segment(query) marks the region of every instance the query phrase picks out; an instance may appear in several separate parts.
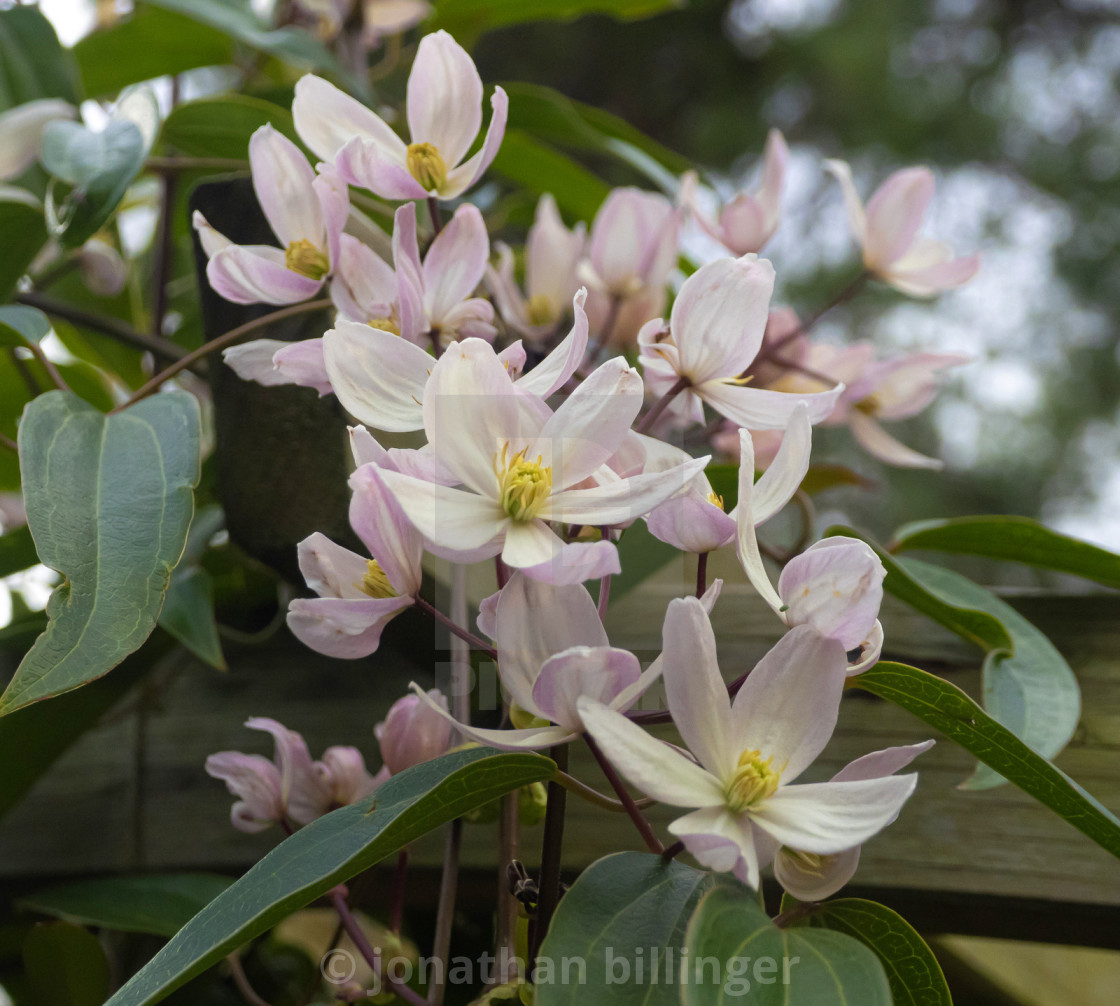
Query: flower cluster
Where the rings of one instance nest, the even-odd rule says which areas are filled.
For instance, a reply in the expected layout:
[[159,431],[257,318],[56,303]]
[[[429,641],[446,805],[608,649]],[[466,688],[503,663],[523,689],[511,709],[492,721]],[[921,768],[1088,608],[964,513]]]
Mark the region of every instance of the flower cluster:
[[[316,533],[299,545],[299,566],[316,597],[292,601],[287,622],[305,644],[339,658],[373,654],[390,619],[417,607],[450,624],[422,595],[425,554],[466,565],[492,559],[499,590],[481,604],[477,630],[450,623],[460,638],[495,655],[507,703],[502,725],[488,729],[455,718],[441,695],[418,686],[395,706],[378,733],[386,768],[375,778],[344,748],[313,764],[298,736],[267,720],[249,721],[277,737],[277,761],[237,754],[214,755],[207,767],[239,796],[234,822],[247,830],[275,821],[300,822],[371,791],[383,776],[445,751],[455,735],[498,748],[548,749],[582,738],[627,780],[658,801],[690,810],[669,827],[698,862],[758,886],[760,869],[771,864],[785,888],[803,899],[827,896],[852,876],[860,845],[897,817],[917,778],[895,774],[929,744],[868,754],[826,782],[798,783],[834,732],[845,680],[875,664],[884,640],[878,616],[885,570],[873,550],[859,539],[831,537],[787,557],[775,588],[756,531],[797,495],[809,467],[813,425],[845,423],[867,450],[892,464],[929,467],[938,463],[895,441],[879,423],[914,415],[934,397],[939,373],[962,358],[927,353],[879,361],[869,343],[838,347],[810,342],[809,323],[772,303],[776,268],[758,255],[778,228],[787,150],[780,133],[769,134],[758,185],[731,198],[713,220],[698,207],[696,177],[686,175],[675,198],[631,188],[614,189],[592,221],[566,225],[553,198],[543,195],[521,252],[491,240],[482,210],[463,200],[445,220],[444,202],[466,196],[486,172],[503,143],[508,97],[496,87],[483,133],[483,84],[468,54],[444,31],[421,40],[408,82],[404,139],[382,118],[322,79],[309,75],[298,83],[293,111],[298,138],[320,160],[313,167],[291,140],[264,126],[249,148],[254,187],[279,246],[237,247],[201,218],[195,220],[213,288],[232,301],[289,304],[328,291],[338,317],[321,337],[294,344],[260,340],[227,350],[225,359],[242,377],[266,384],[295,383],[335,396],[354,420],[351,525],[370,554],[360,556]],[[617,541],[638,520],[660,541],[701,556],[734,545],[747,579],[773,610],[780,640],[755,668],[729,688],[720,672],[710,617],[722,591],[718,580],[668,604],[661,656],[644,669],[637,655],[611,645],[604,624],[612,576],[622,572]],[[927,296],[967,281],[978,264],[917,233],[933,193],[933,176],[922,167],[895,173],[863,208],[845,165],[833,161],[864,257],[860,283],[871,277],[913,296]],[[660,681],[685,749],[646,733],[635,706]],[[681,230],[692,219],[731,253],[679,275]],[[737,506],[728,513],[705,472],[713,451],[740,458]],[[393,201],[390,262],[360,238],[374,226],[361,210],[372,198]],[[599,581],[597,600],[584,584]]]

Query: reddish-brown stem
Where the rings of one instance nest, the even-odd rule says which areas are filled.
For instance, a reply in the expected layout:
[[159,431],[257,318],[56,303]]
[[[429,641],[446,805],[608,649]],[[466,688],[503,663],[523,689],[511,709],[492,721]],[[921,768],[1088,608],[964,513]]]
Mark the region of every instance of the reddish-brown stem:
[[679,840],[664,849],[662,857],[665,862],[669,862],[682,852],[685,847],[683,841]]
[[432,617],[456,636],[469,644],[472,648],[485,654],[496,660],[497,656],[496,650],[479,637],[459,625],[429,602],[417,595],[414,600],[417,607]]
[[707,552],[698,553],[697,565],[696,598],[702,597],[707,588],[707,569],[709,553]]
[[648,431],[671,403],[680,393],[690,386],[690,379],[682,375],[650,409],[633,430],[637,433],[644,433]]
[[658,855],[664,851],[664,847],[654,833],[652,827],[639,808],[614,768],[590,735],[584,733],[584,739],[611,786],[614,790],[650,851]]
[[426,1000],[407,985],[396,981],[387,973],[382,972],[380,953],[373,948],[349,906],[346,888],[341,885],[332,890],[330,895],[333,906],[345,930],[363,958],[377,976],[381,977],[391,986],[394,993],[404,1001],[415,1006],[426,1006]]
[[402,926],[407,880],[409,853],[407,847],[400,851],[394,872],[390,897],[390,927],[393,933],[399,935]]

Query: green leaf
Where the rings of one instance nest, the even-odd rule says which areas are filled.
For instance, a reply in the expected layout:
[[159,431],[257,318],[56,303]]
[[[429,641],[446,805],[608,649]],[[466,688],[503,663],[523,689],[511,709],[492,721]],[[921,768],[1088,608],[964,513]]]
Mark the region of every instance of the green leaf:
[[968,751],[993,770],[1052,810],[1103,848],[1120,859],[1120,820],[1060,770],[1028,747],[1008,729],[987,714],[964,692],[945,680],[904,664],[882,662],[850,680],[850,685],[890,701],[913,714]]
[[[758,1006],[837,1004],[858,1004],[862,1006],[892,1006],[891,989],[879,958],[855,938],[829,929],[777,928],[759,905],[755,894],[747,889],[719,886],[704,896],[689,922],[686,943],[692,968],[681,988],[681,1006],[720,1006],[749,994],[749,1001]],[[713,981],[712,966],[703,967],[705,957],[721,962],[718,979]]]
[[39,343],[52,329],[51,323],[47,316],[37,309],[21,305],[9,305],[0,307],[0,347],[20,347]]
[[1081,540],[1060,534],[1026,517],[992,515],[917,522],[903,526],[895,533],[895,546],[898,551],[921,549],[980,556],[1026,564],[1072,574],[1115,588],[1120,588],[1120,555]]
[[724,511],[729,513],[737,506],[738,492],[739,465],[718,463],[708,465],[704,472],[715,494],[722,498]]
[[560,209],[576,219],[591,220],[610,190],[608,184],[565,155],[519,130],[507,130],[499,152],[492,164],[492,171],[536,194],[552,193]]
[[23,956],[25,971],[34,1001],[52,1006],[102,1006],[110,986],[108,961],[98,939],[82,927],[62,922],[57,922],[34,927],[24,941]]
[[[634,968],[641,948],[646,968],[652,967],[651,951],[653,947],[666,949],[661,961],[679,964],[687,922],[700,898],[717,883],[726,882],[673,860],[667,864],[658,856],[625,851],[604,857],[585,870],[560,902],[540,950],[540,958],[550,962],[550,981],[544,982],[538,968],[535,1006],[560,1006],[590,1002],[610,1006],[634,1003],[646,1006],[678,1006],[677,984],[659,968],[660,983],[648,984],[652,976],[647,972],[642,982],[632,972],[622,977],[619,961],[626,960],[628,972]],[[586,983],[567,981],[563,966],[564,959],[579,959],[586,963]],[[612,974],[608,966],[608,952],[616,965]]]
[[75,104],[78,99],[75,86],[75,72],[71,54],[62,48],[51,23],[36,6],[19,6],[0,11],[0,110],[41,98],[60,98]]
[[237,93],[195,100],[178,106],[165,121],[161,136],[163,142],[190,156],[232,158],[247,161],[249,140],[254,131],[263,125],[270,124],[287,137],[299,143],[290,109],[259,99]]
[[112,94],[129,85],[166,75],[173,75],[199,67],[233,63],[233,43],[228,35],[182,14],[142,4],[129,16],[105,30],[96,31],[79,40],[73,49],[87,96],[94,97]]
[[932,950],[908,922],[887,906],[863,899],[846,898],[826,901],[810,909],[808,914],[792,922],[790,926],[814,926],[845,934],[858,940],[876,954],[884,968],[890,985],[894,1006],[952,1006],[952,997],[941,968]]
[[57,391],[42,395],[28,405],[19,429],[20,458],[29,523],[41,561],[68,578],[53,592],[47,607],[49,626],[22,661],[0,700],[0,715],[79,686],[104,674],[142,644],[154,627],[171,574],[182,553],[193,508],[192,491],[199,477],[199,411],[195,398],[178,390],[153,396],[117,415],[104,415],[74,395]]
[[6,300],[48,239],[42,206],[34,197],[22,190],[0,184],[0,234],[5,235],[0,247],[0,300]]
[[89,926],[171,937],[233,882],[230,878],[209,874],[171,874],[115,877],[82,880],[53,887],[18,900],[18,908]]
[[0,578],[22,571],[39,562],[29,527],[25,525],[0,535]]
[[158,622],[161,627],[181,642],[201,660],[220,670],[227,669],[215,618],[213,579],[207,571],[198,567],[176,570],[172,577]]
[[874,489],[876,485],[874,481],[863,476],[846,466],[838,464],[822,463],[810,466],[800,487],[809,495],[815,495],[831,489],[848,486],[868,490]]
[[682,553],[672,546],[657,539],[649,531],[645,521],[637,521],[624,531],[618,543],[618,550],[622,573],[612,578],[610,598],[616,601],[672,561],[681,559]]
[[682,0],[437,0],[435,27],[446,29],[457,37],[471,38],[480,32],[526,22],[546,20],[570,21],[588,14],[605,14],[620,20],[634,20],[655,15],[682,6]]
[[[982,673],[983,705],[987,712],[1046,759],[1060,753],[1072,737],[1080,717],[1080,689],[1076,678],[1068,664],[1046,636],[1008,605],[983,588],[951,570],[912,559],[898,559],[897,563],[910,579],[931,595],[949,604],[966,606],[971,610],[983,611],[1000,621],[1010,638],[1012,648],[992,650],[986,655]],[[1005,780],[981,764],[962,788],[981,789],[999,785]]]
[[550,778],[556,766],[548,759],[529,753],[500,753],[483,747],[451,753],[393,776],[369,798],[326,815],[287,838],[183,927],[161,951],[110,999],[108,1006],[142,1006],[162,999],[238,947],[271,928],[282,919],[435,828],[524,785]]

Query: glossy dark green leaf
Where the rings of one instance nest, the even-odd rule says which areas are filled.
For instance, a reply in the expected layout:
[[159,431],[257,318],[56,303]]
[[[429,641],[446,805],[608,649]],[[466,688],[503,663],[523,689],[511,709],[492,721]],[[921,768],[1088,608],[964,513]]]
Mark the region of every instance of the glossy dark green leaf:
[[39,310],[21,305],[0,306],[0,347],[24,346],[39,343],[51,330],[51,321]]
[[1089,543],[1054,531],[1029,518],[992,515],[917,522],[903,526],[895,534],[895,551],[907,551],[920,549],[981,556],[1026,564],[1072,574],[1120,589],[1120,555]]
[[41,561],[67,577],[48,601],[49,626],[24,658],[0,700],[0,715],[74,688],[103,675],[142,644],[154,627],[170,577],[183,551],[193,507],[192,490],[198,479],[200,423],[197,400],[181,391],[158,394],[117,415],[105,415],[72,394],[56,391],[39,396],[27,408],[19,428],[20,458],[29,523]]
[[89,926],[170,937],[227,888],[233,882],[230,878],[209,874],[153,874],[89,879],[58,885],[19,899],[18,908]]
[[74,104],[78,101],[72,55],[62,48],[52,25],[36,6],[16,6],[0,11],[0,111],[12,106],[43,98],[61,98]]
[[5,236],[0,248],[0,300],[7,299],[36,256],[45,244],[48,238],[42,205],[34,197],[20,189],[0,185],[0,233]]
[[101,1006],[110,988],[109,964],[98,939],[82,927],[63,922],[57,922],[36,926],[28,935],[23,944],[24,966],[34,1003],[42,1006]]
[[172,576],[158,620],[158,625],[182,643],[201,660],[218,669],[225,670],[227,666],[223,654],[214,613],[214,590],[212,577],[207,571],[198,567],[177,570]]
[[573,218],[591,220],[609,192],[608,184],[562,153],[519,130],[507,130],[500,150],[492,165],[492,171],[536,194],[551,192],[563,212]]
[[1058,768],[1032,750],[1004,726],[988,715],[965,693],[947,681],[916,668],[892,662],[882,662],[851,680],[851,685],[899,705],[968,751],[990,768],[1052,810],[1110,853],[1120,859],[1120,820]]
[[868,490],[876,488],[874,481],[863,476],[852,469],[840,464],[821,463],[810,466],[800,488],[812,496],[834,488],[853,487]]
[[914,928],[896,912],[884,905],[863,899],[846,898],[829,900],[812,907],[807,914],[794,921],[790,925],[818,927],[845,934],[861,942],[878,957],[886,973],[890,985],[894,1006],[952,1006],[952,997],[941,968],[934,953]]
[[146,5],[139,5],[133,13],[104,30],[94,32],[77,41],[73,50],[87,95],[92,97],[112,94],[129,85],[170,74],[176,74],[198,67],[226,64],[233,62],[233,42],[227,34],[182,14]]
[[164,143],[187,155],[239,159],[247,162],[249,140],[253,132],[263,125],[270,124],[288,138],[298,142],[291,110],[270,102],[244,95],[229,94],[204,98],[182,104],[173,111],[164,123],[161,138]]
[[435,27],[445,28],[457,37],[471,38],[479,32],[520,23],[544,20],[570,21],[587,14],[605,14],[623,20],[632,20],[651,16],[681,6],[681,0],[437,0]]
[[[740,1000],[763,1006],[816,1006],[826,1004],[858,1004],[862,1006],[892,1006],[891,988],[878,956],[853,937],[830,929],[778,928],[760,907],[755,893],[744,887],[719,886],[704,895],[688,924],[686,943],[692,968],[681,986],[681,1006],[718,1006]],[[713,975],[713,962],[720,962],[719,975]]]
[[142,1006],[159,1001],[247,941],[267,931],[279,921],[433,829],[516,788],[551,777],[555,764],[539,755],[523,753],[499,753],[491,749],[477,748],[458,752],[415,766],[393,777],[367,799],[328,814],[287,838],[183,927],[171,941],[109,1000],[109,1006]]
[[19,572],[39,562],[29,527],[25,525],[0,535],[0,578]]
[[[540,959],[549,961],[550,981],[542,981],[539,967],[535,1006],[574,1006],[592,1001],[603,1006],[677,1006],[679,1001],[675,971],[665,971],[666,966],[678,969],[688,921],[700,898],[722,880],[677,862],[666,863],[658,856],[624,851],[602,858],[585,870],[562,898],[541,948]],[[566,980],[564,959],[586,962],[586,983]],[[656,983],[651,971],[653,947],[662,948]],[[645,972],[640,980],[635,972],[640,950]]]

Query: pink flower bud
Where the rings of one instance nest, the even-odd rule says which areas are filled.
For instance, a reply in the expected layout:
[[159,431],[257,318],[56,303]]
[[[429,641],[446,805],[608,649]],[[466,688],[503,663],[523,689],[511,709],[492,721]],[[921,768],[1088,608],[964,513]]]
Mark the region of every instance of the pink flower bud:
[[882,584],[886,571],[878,557],[866,543],[856,539],[839,536],[824,539],[791,560],[784,569],[779,580],[778,591],[785,608],[785,618],[790,626],[809,625],[825,637],[836,639],[849,651],[859,648],[872,635],[882,598]]
[[334,746],[327,749],[318,765],[320,772],[325,784],[330,791],[334,804],[344,806],[359,801],[373,791],[377,785],[375,778],[367,771],[362,754],[355,747],[341,746]]
[[[449,721],[432,710],[415,695],[410,694],[403,697],[393,704],[384,721],[375,727],[375,734],[379,742],[383,761],[391,773],[396,774],[412,766],[438,757],[446,752],[450,746],[452,727]],[[447,699],[437,690],[432,690],[428,695],[446,711]]]

